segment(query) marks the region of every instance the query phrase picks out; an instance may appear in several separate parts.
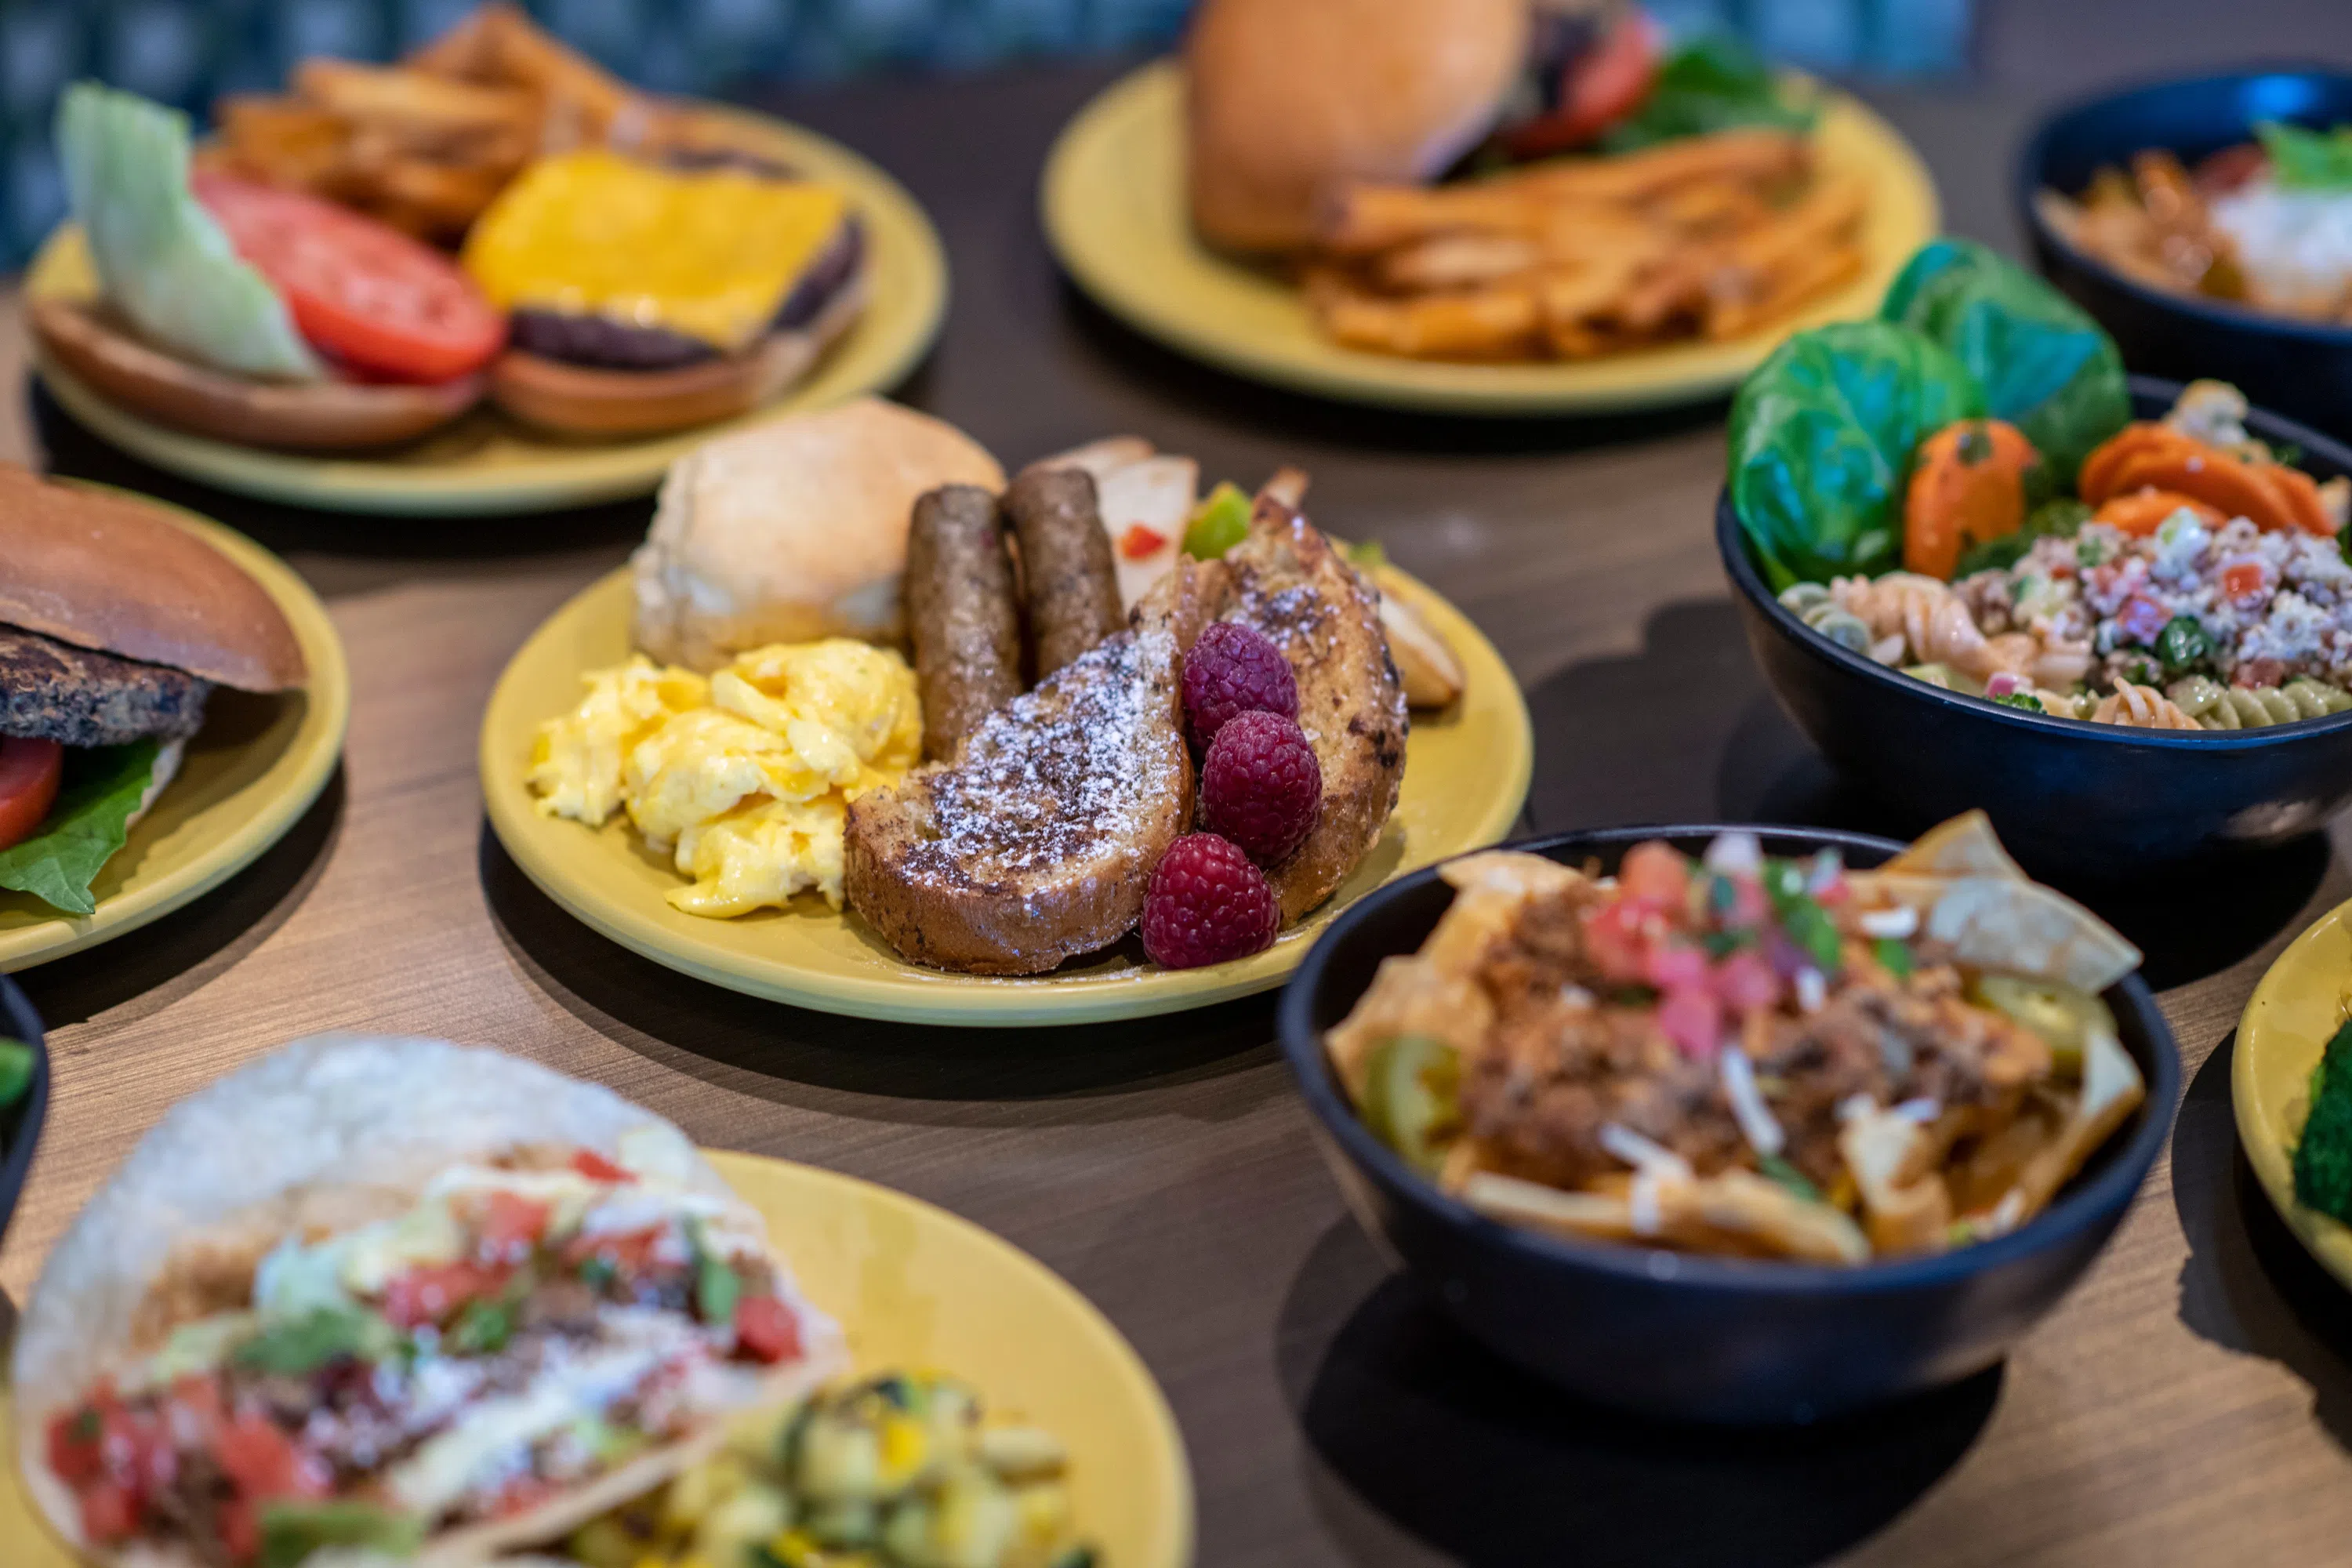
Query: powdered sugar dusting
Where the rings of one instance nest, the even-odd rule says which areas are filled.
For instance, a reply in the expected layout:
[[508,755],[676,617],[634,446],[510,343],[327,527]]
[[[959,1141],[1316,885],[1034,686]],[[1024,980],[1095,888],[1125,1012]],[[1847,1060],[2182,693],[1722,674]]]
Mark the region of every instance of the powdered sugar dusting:
[[990,716],[970,738],[957,764],[931,780],[930,836],[909,851],[908,870],[951,883],[989,883],[1066,869],[1116,845],[1171,789],[1161,749],[1145,743],[1149,731],[1172,722],[1179,658],[1173,637],[1162,628],[1116,634]]

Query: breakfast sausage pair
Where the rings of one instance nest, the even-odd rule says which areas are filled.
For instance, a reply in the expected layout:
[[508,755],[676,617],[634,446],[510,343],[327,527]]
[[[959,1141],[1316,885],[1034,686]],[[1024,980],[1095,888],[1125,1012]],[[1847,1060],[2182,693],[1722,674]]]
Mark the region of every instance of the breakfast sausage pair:
[[[912,514],[908,562],[908,611],[925,721],[925,754],[929,760],[949,760],[983,717],[1023,690],[1014,574],[995,497],[973,486],[947,486],[920,497]],[[1041,681],[1119,628],[1124,620],[1108,537],[1101,526],[1095,480],[1081,468],[1041,468],[1024,472],[1006,491],[1002,507],[1017,542],[1034,678]]]

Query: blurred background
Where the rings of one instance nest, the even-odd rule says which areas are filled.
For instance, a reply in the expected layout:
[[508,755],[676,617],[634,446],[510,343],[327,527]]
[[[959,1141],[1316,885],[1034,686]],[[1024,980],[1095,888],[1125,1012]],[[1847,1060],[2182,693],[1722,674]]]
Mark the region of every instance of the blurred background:
[[[1150,51],[1180,31],[1190,0],[529,0],[529,8],[551,29],[623,75],[655,89],[723,95],[877,72],[959,71],[1037,56]],[[90,75],[201,113],[220,91],[275,89],[292,62],[312,54],[384,59],[435,36],[470,7],[471,0],[0,0],[0,270],[20,264],[64,210],[48,142],[49,116],[64,83]],[[2229,59],[2342,50],[2352,0],[2286,0],[2249,19],[2207,0],[2145,0],[2129,6],[2074,0],[1651,0],[1651,9],[1680,34],[1719,28],[1745,36],[1773,58],[1850,79],[1996,82],[2031,91],[2039,81],[2080,81],[2085,50],[2119,73],[2179,64],[2184,40],[2208,40]]]

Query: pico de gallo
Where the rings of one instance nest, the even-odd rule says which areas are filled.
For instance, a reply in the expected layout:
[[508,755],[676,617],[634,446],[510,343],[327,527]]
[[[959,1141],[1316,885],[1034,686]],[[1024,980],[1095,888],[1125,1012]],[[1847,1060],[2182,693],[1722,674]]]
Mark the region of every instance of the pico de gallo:
[[793,1297],[753,1215],[726,1201],[667,1182],[658,1158],[635,1159],[625,1137],[617,1161],[589,1149],[535,1146],[443,1171],[406,1212],[322,1237],[289,1237],[247,1269],[223,1269],[215,1255],[188,1255],[149,1296],[155,1321],[136,1363],[118,1367],[47,1423],[47,1464],[76,1497],[85,1541],[97,1547],[168,1540],[217,1568],[291,1568],[321,1546],[408,1553],[438,1530],[515,1515],[723,1414],[755,1403],[769,1369],[802,1359],[832,1327]]
[[1976,819],[1943,829],[1977,864],[1958,876],[1928,847],[1874,871],[1849,868],[1832,848],[1795,859],[1766,856],[1754,836],[1727,833],[1696,859],[1661,840],[1633,846],[1613,879],[1501,851],[1447,867],[1457,900],[1420,953],[1391,960],[1327,1045],[1370,1131],[1447,1190],[1499,1216],[1586,1235],[1843,1263],[1956,1246],[2013,1227],[2037,1211],[2139,1101],[2142,1085],[2097,990],[2131,967],[2138,954],[2084,910],[2026,881]]

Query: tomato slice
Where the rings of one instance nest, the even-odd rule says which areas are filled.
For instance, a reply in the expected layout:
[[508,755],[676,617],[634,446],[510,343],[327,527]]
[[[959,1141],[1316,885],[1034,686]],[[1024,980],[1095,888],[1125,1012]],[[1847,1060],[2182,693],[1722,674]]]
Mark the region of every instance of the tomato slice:
[[315,345],[363,375],[411,382],[445,382],[478,369],[505,343],[506,321],[456,264],[435,249],[372,219],[318,198],[215,173],[194,175],[194,193],[226,232],[236,250],[285,298],[297,328]]
[[47,815],[58,792],[62,772],[63,748],[58,742],[0,737],[0,849],[6,849],[31,836]]
[[1648,97],[1661,64],[1663,30],[1638,7],[1616,19],[1594,46],[1572,58],[1564,74],[1559,108],[1549,114],[1507,132],[1503,140],[1514,156],[1530,159],[1584,146],[1638,109]]

